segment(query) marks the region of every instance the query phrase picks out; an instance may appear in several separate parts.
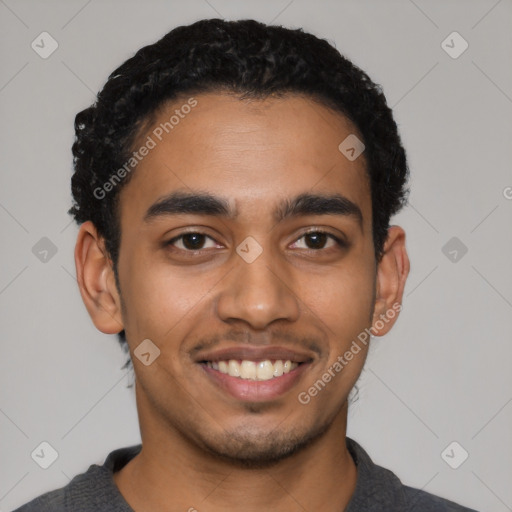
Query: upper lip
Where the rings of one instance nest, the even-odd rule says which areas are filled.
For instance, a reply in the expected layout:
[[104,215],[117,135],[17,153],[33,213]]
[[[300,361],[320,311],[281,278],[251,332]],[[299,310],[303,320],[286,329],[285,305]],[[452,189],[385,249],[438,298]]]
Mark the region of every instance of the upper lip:
[[312,361],[313,357],[310,353],[278,346],[269,346],[261,347],[244,345],[244,346],[227,347],[222,349],[210,350],[206,350],[198,353],[194,358],[194,362],[198,362],[229,360],[249,360],[253,361],[276,360],[290,360],[291,362],[302,363]]

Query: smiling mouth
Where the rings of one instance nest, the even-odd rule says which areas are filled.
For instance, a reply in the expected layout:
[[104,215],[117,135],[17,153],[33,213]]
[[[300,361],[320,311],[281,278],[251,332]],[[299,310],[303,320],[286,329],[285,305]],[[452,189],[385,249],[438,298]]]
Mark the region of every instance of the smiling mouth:
[[260,361],[246,360],[239,360],[231,359],[229,360],[207,361],[201,362],[206,366],[223,374],[240,379],[254,381],[266,381],[278,378],[294,370],[303,363],[293,362],[290,360],[264,360]]

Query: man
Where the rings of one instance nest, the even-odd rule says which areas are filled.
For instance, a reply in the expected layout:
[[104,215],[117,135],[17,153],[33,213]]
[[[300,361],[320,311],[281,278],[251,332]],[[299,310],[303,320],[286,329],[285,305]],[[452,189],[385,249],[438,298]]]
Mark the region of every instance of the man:
[[63,488],[46,494],[17,510],[22,511],[262,511],[462,511],[470,509],[403,485],[394,474],[374,464],[360,445],[346,437],[348,397],[363,367],[371,335],[383,335],[391,329],[399,313],[409,266],[403,229],[388,222],[406,201],[407,162],[394,119],[378,86],[326,42],[302,31],[244,21],[205,20],[172,31],[155,44],[145,47],[111,74],[96,103],[76,116],[72,213],[80,226],[75,253],[77,276],[83,300],[96,327],[104,333],[119,334],[133,361],[142,445],[112,451],[103,466],[94,465]]

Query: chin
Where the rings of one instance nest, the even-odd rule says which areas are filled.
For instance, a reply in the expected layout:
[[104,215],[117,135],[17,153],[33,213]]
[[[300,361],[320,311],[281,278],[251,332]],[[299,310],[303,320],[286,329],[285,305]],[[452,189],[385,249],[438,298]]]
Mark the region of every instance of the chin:
[[232,465],[249,469],[262,469],[271,467],[295,455],[318,441],[329,429],[329,425],[325,425],[313,431],[298,430],[285,432],[274,429],[266,433],[250,431],[252,429],[239,429],[235,432],[226,432],[222,439],[214,439],[203,440],[204,446],[212,456],[223,460]]

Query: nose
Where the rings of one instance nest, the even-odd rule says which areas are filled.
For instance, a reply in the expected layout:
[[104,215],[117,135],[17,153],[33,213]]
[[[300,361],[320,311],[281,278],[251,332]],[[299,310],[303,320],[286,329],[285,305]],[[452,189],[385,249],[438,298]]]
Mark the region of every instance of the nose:
[[286,270],[286,263],[281,261],[270,249],[265,249],[256,260],[249,263],[237,255],[235,259],[235,268],[228,273],[223,283],[223,287],[216,304],[218,317],[228,323],[242,321],[248,324],[255,330],[261,330],[277,320],[285,320],[294,323],[300,316],[300,301],[296,294],[292,273]]

